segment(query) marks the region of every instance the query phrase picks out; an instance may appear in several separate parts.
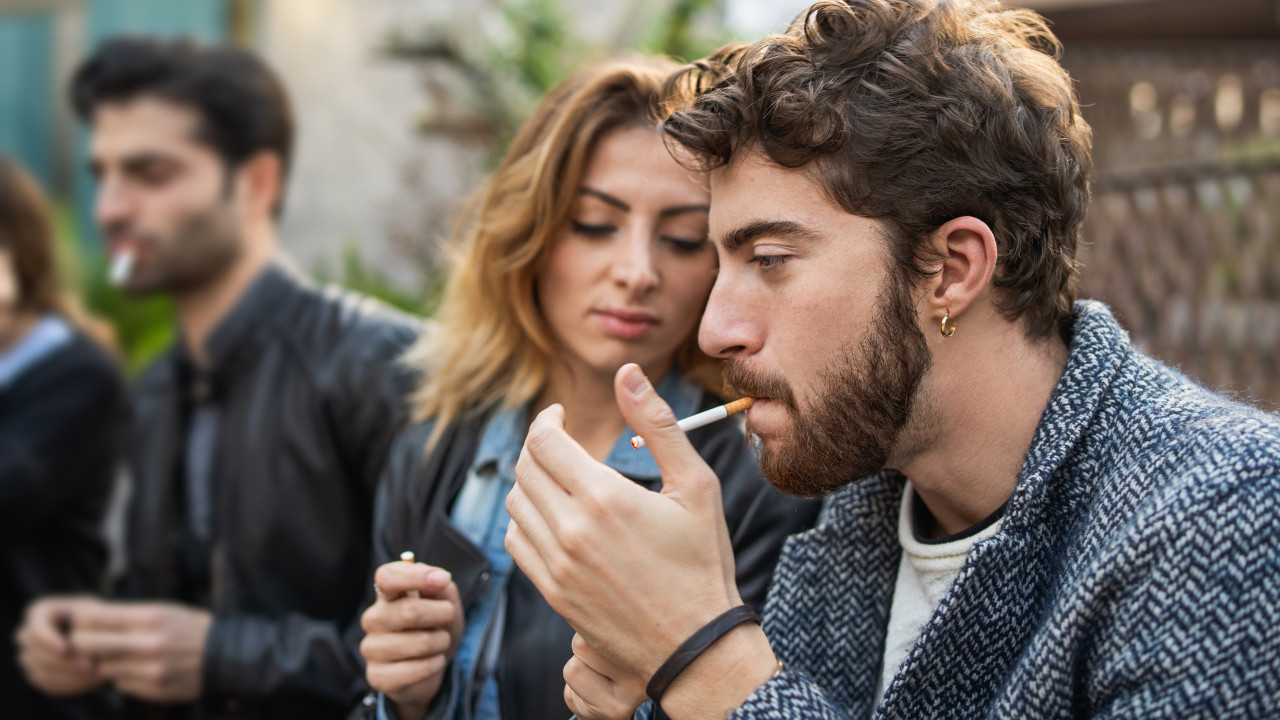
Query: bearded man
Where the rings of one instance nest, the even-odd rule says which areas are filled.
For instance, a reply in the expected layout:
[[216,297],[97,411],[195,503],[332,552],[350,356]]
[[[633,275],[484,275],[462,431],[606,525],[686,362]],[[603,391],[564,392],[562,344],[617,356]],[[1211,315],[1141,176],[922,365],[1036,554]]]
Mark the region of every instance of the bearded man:
[[420,331],[417,321],[350,292],[317,289],[278,256],[275,220],[281,207],[293,138],[292,115],[284,88],[262,61],[241,50],[176,41],[123,39],[107,42],[78,69],[71,92],[75,109],[91,127],[91,169],[98,182],[95,214],[113,257],[114,277],[130,295],[165,294],[173,300],[180,338],[136,381],[130,456],[133,487],[126,529],[126,569],[116,601],[88,597],[48,598],[32,605],[19,635],[22,662],[30,681],[50,694],[72,695],[108,685],[126,698],[123,717],[340,718],[356,700],[363,675],[352,638],[367,594],[373,493],[411,381],[395,360]]
[[699,459],[638,367],[623,367],[616,379],[617,402],[662,468],[663,492],[645,495],[590,458],[563,431],[563,411],[553,405],[532,423],[509,500],[508,548],[519,566],[579,634],[566,672],[566,701],[580,717],[626,717],[648,696],[672,718],[1264,718],[1280,706],[1280,419],[1211,393],[1135,349],[1105,305],[1075,299],[1075,253],[1088,200],[1090,136],[1066,74],[1053,58],[1058,43],[1039,16],[984,0],[847,0],[816,3],[785,34],[724,48],[690,72],[698,97],[664,123],[674,153],[712,172],[710,230],[721,263],[699,334],[704,351],[727,360],[733,389],[758,399],[746,416],[768,478],[783,490],[828,498],[819,526],[785,545],[760,627],[738,597],[713,474]]

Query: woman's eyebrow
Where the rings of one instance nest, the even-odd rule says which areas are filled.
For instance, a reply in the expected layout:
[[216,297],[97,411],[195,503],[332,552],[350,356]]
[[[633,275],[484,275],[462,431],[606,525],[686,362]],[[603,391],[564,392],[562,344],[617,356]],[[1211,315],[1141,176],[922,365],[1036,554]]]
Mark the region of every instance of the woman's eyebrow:
[[584,186],[581,191],[581,195],[588,195],[597,198],[610,205],[618,208],[626,212],[632,210],[628,204],[617,198],[601,191],[588,187]]
[[695,212],[709,213],[709,205],[703,204],[691,204],[689,205],[676,206],[665,208],[659,212],[659,217],[667,217],[686,213]]
[[[581,194],[596,198],[625,212],[631,212],[631,206],[622,200],[602,191],[583,186]],[[658,213],[661,218],[690,212],[709,212],[709,204],[702,203],[677,206],[665,208]]]

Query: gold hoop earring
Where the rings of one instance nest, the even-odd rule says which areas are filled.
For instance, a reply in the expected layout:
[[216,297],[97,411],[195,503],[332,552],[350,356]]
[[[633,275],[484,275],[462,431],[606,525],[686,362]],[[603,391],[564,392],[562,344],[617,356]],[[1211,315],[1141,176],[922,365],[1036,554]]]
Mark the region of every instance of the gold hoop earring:
[[[957,328],[957,321],[949,315],[949,310],[947,310],[941,321],[940,327],[941,335],[944,337],[949,337],[953,336]],[[948,326],[948,322],[950,322],[950,326]]]

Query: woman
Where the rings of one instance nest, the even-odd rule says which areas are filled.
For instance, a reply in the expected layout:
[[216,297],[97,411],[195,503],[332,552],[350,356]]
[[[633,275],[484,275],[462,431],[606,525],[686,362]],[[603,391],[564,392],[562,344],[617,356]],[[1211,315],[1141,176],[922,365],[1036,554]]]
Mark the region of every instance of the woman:
[[[365,699],[385,717],[495,718],[565,718],[562,668],[571,655],[572,632],[513,565],[503,546],[508,519],[504,503],[529,421],[541,409],[557,402],[565,407],[568,433],[589,453],[647,488],[658,490],[662,481],[649,451],[630,448],[629,431],[614,401],[613,376],[622,364],[636,361],[657,383],[658,390],[680,417],[723,403],[692,380],[695,375],[719,387],[718,366],[697,351],[695,334],[718,265],[707,235],[709,197],[704,178],[680,167],[667,153],[657,128],[673,63],[637,61],[596,66],[568,80],[550,94],[520,132],[499,168],[472,207],[434,335],[424,338],[411,356],[426,378],[413,398],[417,421],[394,447],[375,512],[379,597],[363,617],[367,679],[384,696]],[[784,537],[814,521],[816,505],[787,498],[762,482],[739,425],[725,421],[690,433],[690,439],[722,479],[725,510],[734,545],[739,583],[746,601],[761,606]],[[400,551],[415,551],[419,565],[392,562]]]
[[[113,484],[116,433],[123,418],[124,391],[117,366],[103,346],[108,335],[80,315],[59,292],[52,228],[46,204],[34,182],[12,162],[0,156],[0,554],[0,692],[12,717],[87,717],[93,698],[56,701],[38,695],[24,680],[17,666],[12,632],[19,625],[25,605],[36,596],[49,593],[97,592],[100,588],[107,557],[101,526]],[[27,674],[40,674],[42,658],[22,657]],[[67,688],[68,694],[83,692],[84,688]]]

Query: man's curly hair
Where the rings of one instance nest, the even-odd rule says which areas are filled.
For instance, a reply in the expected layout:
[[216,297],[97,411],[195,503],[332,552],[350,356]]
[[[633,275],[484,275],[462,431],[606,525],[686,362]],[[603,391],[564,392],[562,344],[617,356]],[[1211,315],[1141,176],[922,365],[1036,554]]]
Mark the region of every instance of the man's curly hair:
[[1091,130],[1080,114],[1069,76],[1057,62],[1061,47],[1041,17],[1027,10],[1004,9],[992,0],[828,0],[814,4],[783,34],[726,46],[673,80],[691,100],[663,124],[673,152],[705,170],[729,164],[735,152],[759,152],[782,167],[809,167],[830,199],[852,214],[886,220],[893,231],[891,250],[901,276],[916,282],[930,273],[925,237],[950,219],[970,214],[989,224],[996,238],[999,256],[995,280],[997,306],[1008,320],[1021,320],[1029,337],[1045,338],[1070,316],[1078,271],[1075,258],[1081,222],[1088,206]]

